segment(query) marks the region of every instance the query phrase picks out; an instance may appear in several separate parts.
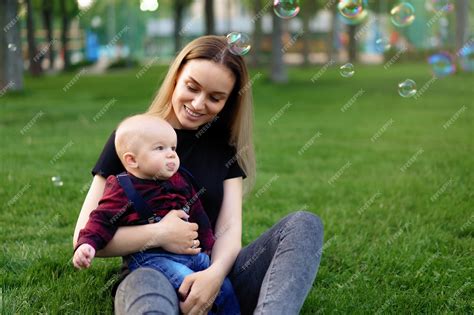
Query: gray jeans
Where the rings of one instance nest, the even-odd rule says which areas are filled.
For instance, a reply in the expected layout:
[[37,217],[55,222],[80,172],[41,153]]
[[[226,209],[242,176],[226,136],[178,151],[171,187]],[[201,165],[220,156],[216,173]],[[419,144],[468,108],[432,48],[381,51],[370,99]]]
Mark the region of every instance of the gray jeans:
[[[298,314],[311,288],[317,273],[322,252],[323,238],[323,227],[320,219],[312,213],[304,211],[298,211],[288,215],[246,247],[242,248],[228,277],[231,281],[240,304],[242,314]],[[118,287],[115,299],[115,314],[179,314],[179,302],[175,291],[165,276],[158,271],[147,268],[139,268],[126,277]]]

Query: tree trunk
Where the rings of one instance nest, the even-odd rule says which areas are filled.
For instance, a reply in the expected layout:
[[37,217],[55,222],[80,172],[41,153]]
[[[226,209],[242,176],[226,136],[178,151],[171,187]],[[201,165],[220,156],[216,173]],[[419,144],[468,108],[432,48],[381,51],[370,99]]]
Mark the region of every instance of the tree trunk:
[[310,1],[306,4],[307,8],[301,12],[302,16],[302,24],[303,32],[301,36],[303,37],[303,49],[302,53],[303,55],[304,65],[308,65],[309,63],[309,58],[311,42],[311,35],[309,27],[310,20],[312,13],[317,11],[313,7],[312,3],[314,2]]
[[53,12],[53,2],[50,0],[43,0],[42,10],[43,20],[44,27],[46,31],[46,35],[48,43],[48,46],[47,57],[49,60],[49,69],[53,69],[54,65],[54,53],[53,30],[52,24]]
[[66,70],[70,68],[69,52],[67,43],[68,41],[69,18],[66,6],[66,0],[61,0],[60,2],[61,20],[61,38],[62,48],[64,63],[64,68],[62,69]]
[[33,14],[32,1],[30,0],[26,0],[27,12],[27,34],[28,48],[29,64],[29,68],[31,75],[35,77],[41,75],[42,71],[40,63],[41,59],[37,56],[37,51],[34,30],[35,32]]
[[20,30],[20,21],[13,22],[18,18],[18,0],[2,0],[0,3],[0,24],[3,28],[0,32],[0,97],[8,91],[19,91],[23,90],[24,83],[23,80],[23,67],[21,43]]
[[174,3],[174,13],[175,17],[174,24],[174,40],[175,52],[176,52],[180,51],[181,47],[181,35],[183,16],[184,9],[185,5],[183,1],[184,0],[176,0]]
[[214,21],[214,5],[213,0],[205,0],[205,30],[206,34],[215,34]]
[[469,17],[469,5],[468,0],[457,0],[455,5],[456,15],[456,51],[458,52],[465,44],[467,40],[468,34],[469,25],[468,21]]
[[252,56],[251,61],[253,66],[255,67],[259,66],[260,62],[261,47],[262,35],[262,17],[258,17],[259,13],[262,9],[262,5],[261,0],[254,0],[252,8],[253,6],[254,11],[253,13],[254,19],[252,20],[254,25],[253,38],[253,46],[251,50]]
[[282,30],[282,20],[273,14],[272,17],[273,21],[272,40],[272,51],[271,74],[271,78],[273,82],[278,83],[284,83],[288,82],[288,76],[286,66],[283,60],[283,53]]
[[332,7],[328,10],[330,10],[331,18],[331,28],[328,34],[327,35],[326,41],[327,49],[327,56],[328,62],[332,60],[337,60],[337,58],[335,58],[334,42],[336,34],[337,21],[337,17],[336,8]]
[[348,49],[349,57],[349,61],[353,63],[356,61],[357,55],[357,42],[355,37],[356,33],[357,27],[356,25],[348,25],[349,33],[348,31],[349,37]]

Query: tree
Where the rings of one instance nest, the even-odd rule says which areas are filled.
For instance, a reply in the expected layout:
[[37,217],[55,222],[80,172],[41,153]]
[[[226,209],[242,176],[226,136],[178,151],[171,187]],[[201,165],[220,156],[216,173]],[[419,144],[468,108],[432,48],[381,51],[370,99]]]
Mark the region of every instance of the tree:
[[254,66],[258,66],[260,62],[261,46],[262,36],[263,32],[262,27],[262,18],[263,14],[262,13],[263,6],[261,0],[251,1],[251,8],[253,13],[253,17],[252,22],[254,24],[253,35],[253,46],[251,50],[252,64]]
[[208,34],[213,34],[215,33],[214,12],[214,4],[213,0],[205,0],[205,33]]
[[173,2],[174,20],[174,38],[175,52],[178,52],[181,48],[181,43],[182,27],[184,10],[191,4],[191,0],[176,0]]
[[28,46],[29,68],[30,72],[32,76],[36,77],[42,75],[42,69],[40,64],[41,58],[38,58],[38,52],[36,46],[35,32],[32,2],[32,0],[26,0],[27,14],[27,38]]
[[53,38],[53,0],[42,0],[42,4],[41,9],[43,20],[43,24],[46,31],[46,38],[48,42],[49,48],[47,52],[47,56],[49,60],[49,68],[53,70],[54,62],[54,56],[53,45],[54,47]]
[[271,78],[273,82],[278,83],[285,83],[288,81],[288,77],[286,65],[284,64],[283,55],[282,30],[282,19],[278,17],[274,14],[272,14],[273,25],[272,38],[272,51],[271,74]]
[[66,70],[70,67],[70,63],[68,43],[68,33],[71,19],[79,13],[79,9],[76,1],[64,0],[59,0],[59,11],[61,18],[61,36],[62,50],[64,62],[64,69]]
[[0,24],[3,28],[0,32],[0,93],[3,94],[8,90],[13,90],[18,91],[23,90],[24,81],[23,80],[23,64],[21,51],[20,24],[18,20],[18,0],[2,0],[0,3]]
[[468,0],[457,0],[455,5],[456,15],[456,51],[460,52],[458,51],[463,47],[467,40],[468,34],[469,6]]
[[309,64],[309,56],[311,48],[311,32],[309,26],[311,17],[316,13],[317,9],[317,4],[315,0],[305,0],[301,2],[301,7],[302,9],[300,13],[303,25],[302,26],[302,34],[301,34],[303,42],[303,50],[304,64]]

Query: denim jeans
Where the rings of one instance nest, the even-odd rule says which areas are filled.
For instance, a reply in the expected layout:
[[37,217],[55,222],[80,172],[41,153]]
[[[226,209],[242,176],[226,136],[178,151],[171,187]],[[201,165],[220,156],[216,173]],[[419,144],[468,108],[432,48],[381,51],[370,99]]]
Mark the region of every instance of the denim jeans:
[[[239,301],[242,314],[279,314],[290,315],[299,313],[315,279],[319,266],[322,253],[323,237],[323,227],[320,219],[312,213],[304,211],[297,211],[286,216],[251,243],[241,250],[228,277],[232,283],[236,295]],[[128,275],[119,285],[115,297],[115,314],[179,314],[179,305],[178,298],[171,284],[161,272],[147,268],[139,268]]]
[[[131,255],[128,266],[131,272],[141,267],[151,268],[161,272],[165,275],[175,290],[178,290],[186,276],[195,272],[207,269],[210,264],[210,259],[208,255],[204,253],[200,253],[196,255],[175,254],[164,251],[158,252],[139,252]],[[229,279],[225,278],[219,293],[214,302],[210,315],[218,314],[229,315],[240,314],[240,310],[239,303],[236,297],[231,283]]]

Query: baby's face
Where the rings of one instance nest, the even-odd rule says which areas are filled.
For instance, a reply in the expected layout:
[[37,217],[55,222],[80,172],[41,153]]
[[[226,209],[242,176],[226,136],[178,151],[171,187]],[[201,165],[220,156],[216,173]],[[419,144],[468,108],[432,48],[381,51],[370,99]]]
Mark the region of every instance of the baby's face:
[[169,178],[176,173],[180,165],[180,161],[176,152],[177,138],[176,134],[171,127],[165,128],[159,126],[148,129],[150,130],[141,140],[142,142],[139,150],[136,156],[136,160],[138,163],[138,171],[145,177],[149,179],[157,179],[164,180]]

